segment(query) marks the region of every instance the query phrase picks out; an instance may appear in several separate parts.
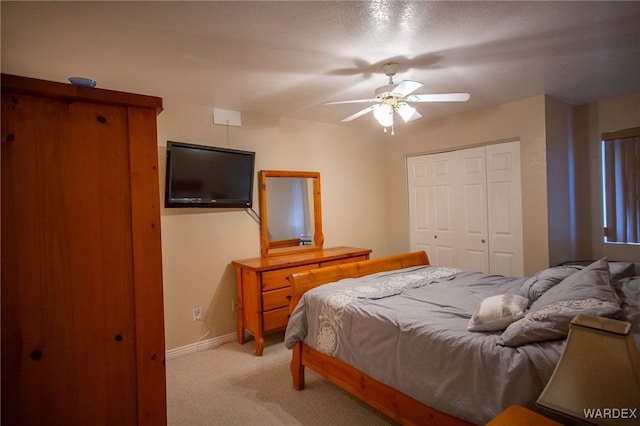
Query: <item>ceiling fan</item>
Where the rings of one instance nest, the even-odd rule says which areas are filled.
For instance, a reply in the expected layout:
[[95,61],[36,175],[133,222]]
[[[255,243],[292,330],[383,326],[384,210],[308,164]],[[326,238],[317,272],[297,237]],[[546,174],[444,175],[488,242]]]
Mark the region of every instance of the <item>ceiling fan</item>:
[[470,97],[469,93],[417,94],[411,94],[424,84],[406,79],[397,85],[393,81],[393,77],[398,71],[399,63],[393,62],[383,65],[382,70],[389,78],[388,84],[376,89],[374,98],[366,99],[328,102],[324,105],[356,103],[376,103],[340,121],[345,122],[351,121],[372,111],[379,124],[383,126],[385,132],[390,126],[393,135],[393,117],[395,111],[405,123],[422,117],[411,104],[425,102],[466,102]]

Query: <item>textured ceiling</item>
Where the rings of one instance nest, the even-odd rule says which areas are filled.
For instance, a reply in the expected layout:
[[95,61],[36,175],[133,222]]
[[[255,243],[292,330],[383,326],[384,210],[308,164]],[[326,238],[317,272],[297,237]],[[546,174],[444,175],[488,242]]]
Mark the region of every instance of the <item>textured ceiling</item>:
[[[95,78],[99,87],[159,96],[169,100],[206,106],[334,123],[366,106],[356,104],[324,106],[327,101],[368,98],[387,81],[380,66],[392,60],[401,63],[396,82],[409,78],[425,83],[416,93],[469,92],[472,100],[465,103],[419,104],[418,109],[425,119],[435,118],[545,93],[572,105],[640,91],[640,2],[404,2],[398,1],[208,2],[0,2],[2,72],[66,82],[71,75]],[[372,116],[357,119],[347,125],[374,125]]]

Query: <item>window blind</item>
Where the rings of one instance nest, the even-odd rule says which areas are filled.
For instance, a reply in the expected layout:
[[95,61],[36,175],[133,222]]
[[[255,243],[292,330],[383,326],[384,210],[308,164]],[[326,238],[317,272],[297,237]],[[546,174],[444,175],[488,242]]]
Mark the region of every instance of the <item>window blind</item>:
[[604,229],[605,241],[615,243],[640,244],[640,127],[621,131],[603,134],[603,175]]

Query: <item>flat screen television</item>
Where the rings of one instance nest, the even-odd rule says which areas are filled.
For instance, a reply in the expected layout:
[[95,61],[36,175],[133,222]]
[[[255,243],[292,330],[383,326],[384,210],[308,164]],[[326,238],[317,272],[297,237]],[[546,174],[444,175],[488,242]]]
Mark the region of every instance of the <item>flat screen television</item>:
[[255,152],[167,141],[166,166],[165,207],[170,208],[198,207],[203,208],[252,208],[253,183]]

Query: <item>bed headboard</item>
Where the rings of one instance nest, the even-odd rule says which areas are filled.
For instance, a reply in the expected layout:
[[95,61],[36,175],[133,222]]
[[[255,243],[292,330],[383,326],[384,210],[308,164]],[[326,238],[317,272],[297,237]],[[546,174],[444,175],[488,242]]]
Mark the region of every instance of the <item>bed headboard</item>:
[[288,279],[292,286],[293,290],[293,296],[290,305],[290,312],[295,307],[298,301],[305,292],[320,285],[340,280],[346,278],[352,278],[359,277],[379,272],[401,269],[413,266],[428,265],[429,261],[428,255],[424,251],[414,252],[389,256],[357,262],[341,264],[328,267],[314,269],[290,275]]

